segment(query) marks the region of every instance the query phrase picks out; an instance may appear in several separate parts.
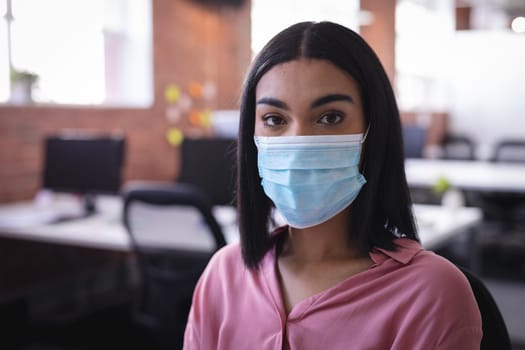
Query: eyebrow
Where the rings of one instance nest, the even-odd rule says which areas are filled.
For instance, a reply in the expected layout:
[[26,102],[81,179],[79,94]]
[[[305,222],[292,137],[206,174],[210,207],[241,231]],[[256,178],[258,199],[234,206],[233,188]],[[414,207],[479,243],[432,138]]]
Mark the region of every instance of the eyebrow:
[[354,102],[352,97],[350,95],[340,94],[330,94],[321,97],[312,102],[311,106],[309,107],[314,108],[315,108],[325,104],[337,101],[346,101],[350,103]]
[[281,109],[288,110],[290,110],[289,109],[288,105],[284,102],[278,99],[269,97],[263,97],[256,102],[257,105],[261,104],[265,104],[273,106]]
[[[329,94],[318,98],[311,103],[310,108],[315,108],[325,104],[337,101],[346,101],[350,103],[354,102],[352,97],[350,95],[340,94]],[[263,97],[256,102],[257,105],[261,104],[265,104],[273,106],[285,110],[289,110],[288,106],[285,102],[275,98],[269,97]]]

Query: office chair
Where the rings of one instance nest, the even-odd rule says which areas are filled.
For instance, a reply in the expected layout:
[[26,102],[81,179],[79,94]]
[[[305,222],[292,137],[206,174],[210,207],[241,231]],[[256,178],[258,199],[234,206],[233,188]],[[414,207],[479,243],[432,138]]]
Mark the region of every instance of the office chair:
[[[505,193],[491,192],[482,194],[482,207],[486,220],[496,230],[496,234],[485,239],[480,246],[484,273],[501,278],[524,280],[525,276],[525,195],[518,193]],[[525,163],[525,139],[506,139],[496,144],[491,161],[495,163],[508,163],[510,167],[514,163]]]
[[475,146],[472,140],[468,136],[460,135],[446,134],[442,141],[442,158],[452,160],[475,160]]
[[525,139],[510,139],[506,140],[503,140],[496,144],[491,160],[494,162],[519,163],[525,163]]
[[467,269],[457,265],[457,267],[461,270],[468,280],[470,284],[477,302],[481,314],[483,335],[480,348],[481,350],[498,349],[502,350],[511,349],[511,344],[509,335],[504,320],[496,303],[490,292],[480,278]]
[[[214,252],[226,244],[221,228],[212,213],[211,201],[203,192],[191,185],[181,184],[136,183],[126,187],[123,192],[124,201],[123,220],[129,235],[137,265],[138,275],[140,281],[133,308],[133,317],[135,322],[149,333],[160,349],[182,347],[183,336],[194,288],[201,274]],[[203,242],[198,246],[194,242]]]
[[[476,146],[472,139],[466,135],[447,133],[444,137],[441,144],[441,158],[447,160],[474,161],[476,158],[475,150]],[[462,190],[465,197],[466,206],[475,206],[477,207],[481,205],[481,201],[476,191]]]
[[[509,231],[515,229],[518,224],[525,224],[525,197],[523,194],[509,193],[488,193],[483,195],[485,209],[487,218],[501,223],[505,231]],[[525,140],[509,140],[500,141],[495,147],[494,152],[490,160],[495,163],[525,163]]]

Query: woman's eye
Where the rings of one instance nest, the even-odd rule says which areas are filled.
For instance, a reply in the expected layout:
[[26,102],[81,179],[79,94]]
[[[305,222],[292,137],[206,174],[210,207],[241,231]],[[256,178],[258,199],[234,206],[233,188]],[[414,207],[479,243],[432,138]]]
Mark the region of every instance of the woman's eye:
[[263,117],[264,125],[269,126],[276,126],[284,124],[285,122],[283,118],[279,116],[275,115],[271,115]]
[[328,113],[324,115],[318,120],[318,123],[330,125],[333,124],[337,124],[341,122],[343,118],[343,116],[337,113]]

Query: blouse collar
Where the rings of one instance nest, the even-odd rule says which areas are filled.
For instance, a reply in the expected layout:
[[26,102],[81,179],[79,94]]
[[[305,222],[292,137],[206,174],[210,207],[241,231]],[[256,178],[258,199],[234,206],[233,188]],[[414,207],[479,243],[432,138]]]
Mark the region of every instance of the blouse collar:
[[370,252],[370,256],[376,265],[380,265],[382,263],[386,260],[390,258],[402,264],[406,265],[423,249],[420,243],[414,240],[406,238],[400,238],[393,240],[396,247],[396,250],[392,251],[381,248],[375,248]]

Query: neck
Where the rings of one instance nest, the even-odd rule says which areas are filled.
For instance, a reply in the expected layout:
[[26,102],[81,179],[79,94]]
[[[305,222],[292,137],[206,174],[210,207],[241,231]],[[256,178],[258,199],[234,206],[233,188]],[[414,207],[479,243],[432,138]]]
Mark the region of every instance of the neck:
[[301,229],[290,227],[288,231],[288,237],[283,247],[282,256],[291,257],[306,262],[315,262],[333,260],[343,260],[361,258],[356,246],[349,241],[348,235],[349,227],[348,217],[349,213],[349,207],[337,215],[329,220],[321,224],[312,227]]

